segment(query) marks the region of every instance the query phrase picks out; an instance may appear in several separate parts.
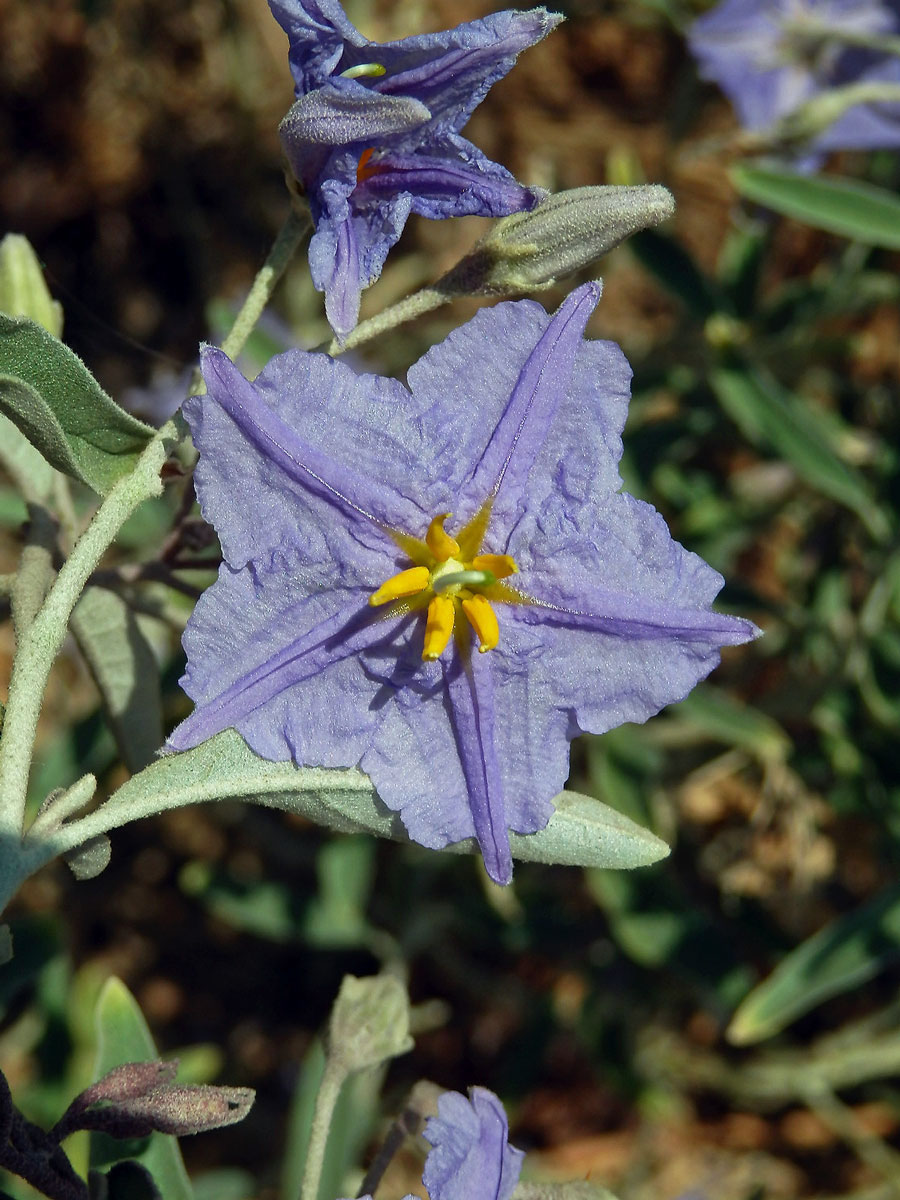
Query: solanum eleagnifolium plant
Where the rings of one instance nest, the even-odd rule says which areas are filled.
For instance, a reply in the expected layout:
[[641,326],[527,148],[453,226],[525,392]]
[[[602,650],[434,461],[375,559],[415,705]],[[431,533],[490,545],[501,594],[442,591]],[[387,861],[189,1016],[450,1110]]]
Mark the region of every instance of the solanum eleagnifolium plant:
[[[619,469],[631,370],[616,344],[584,337],[601,284],[581,284],[550,314],[532,299],[506,299],[462,325],[410,367],[406,383],[352,370],[338,354],[455,295],[519,296],[564,280],[631,234],[672,214],[671,196],[657,186],[583,188],[553,196],[520,182],[461,135],[489,88],[562,19],[542,8],[498,13],[445,32],[378,45],[362,37],[334,0],[269,0],[286,35],[297,96],[279,129],[291,172],[293,209],[228,338],[201,351],[198,384],[178,415],[154,430],[122,410],[60,339],[62,321],[27,242],[10,235],[0,251],[0,462],[20,487],[29,512],[19,570],[5,581],[17,639],[0,743],[0,880],[4,903],[33,871],[63,853],[83,877],[106,865],[109,830],[147,815],[206,800],[243,799],[293,811],[332,828],[412,840],[432,849],[477,849],[493,882],[509,884],[515,859],[625,869],[651,863],[666,854],[664,843],[611,808],[565,789],[570,739],[648,718],[685,695],[717,665],[721,648],[747,642],[759,633],[750,621],[712,609],[723,578],[674,540],[655,509],[623,492]],[[223,549],[221,569],[187,621],[185,689],[195,708],[167,737],[133,708],[154,684],[130,598],[101,564],[130,514],[169,485],[184,493],[156,579],[176,581],[192,507],[191,486]],[[26,826],[26,796],[38,717],[49,673],[69,628],[93,670],[132,778],[93,808],[97,781],[88,773],[49,797]],[[493,1093],[474,1087],[470,1099],[448,1093],[424,1130],[431,1147],[422,1178],[434,1200],[508,1199],[517,1183],[522,1154],[508,1147],[506,1116]],[[346,986],[335,1009],[307,1158],[304,1198],[314,1200],[335,1098],[348,1075],[409,1049],[406,993],[394,979]],[[410,213],[437,220],[470,213],[500,219],[467,256],[435,285],[358,326],[359,294],[377,278]],[[201,1099],[213,1107],[206,1126],[236,1118],[228,1097],[185,1095],[156,1072],[131,1071],[82,1096],[40,1147],[51,1158],[69,1129],[191,1131]],[[249,382],[234,363],[282,272],[309,233],[309,268],[336,338],[329,354],[288,349]],[[26,1157],[3,1162],[55,1196],[83,1194],[64,1166],[45,1178]],[[85,525],[70,502],[70,478],[97,499]]]

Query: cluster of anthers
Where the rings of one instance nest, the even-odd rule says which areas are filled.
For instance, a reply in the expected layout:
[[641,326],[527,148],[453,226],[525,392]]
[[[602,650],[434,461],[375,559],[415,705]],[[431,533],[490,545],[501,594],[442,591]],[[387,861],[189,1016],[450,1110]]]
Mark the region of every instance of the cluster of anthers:
[[[489,501],[453,538],[443,529],[444,522],[453,514],[439,514],[430,522],[424,541],[392,530],[392,537],[414,565],[387,579],[370,597],[369,604],[374,607],[391,604],[390,616],[425,609],[427,613],[422,658],[427,661],[437,660],[447,647],[455,630],[460,641],[464,643],[470,626],[477,636],[479,652],[486,652],[496,647],[499,641],[499,626],[492,604],[499,602],[522,604],[527,598],[500,581],[518,572],[515,561],[508,555],[479,553],[490,517],[491,505]],[[457,619],[461,610],[467,624]]]

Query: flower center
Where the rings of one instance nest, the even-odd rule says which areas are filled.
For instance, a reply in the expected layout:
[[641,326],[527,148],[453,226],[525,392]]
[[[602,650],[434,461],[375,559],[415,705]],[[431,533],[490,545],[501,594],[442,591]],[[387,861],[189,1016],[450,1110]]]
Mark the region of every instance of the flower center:
[[388,579],[370,596],[369,604],[374,607],[391,604],[395,613],[425,609],[426,623],[422,658],[427,661],[439,658],[446,648],[455,629],[460,637],[466,629],[457,622],[460,611],[477,636],[480,653],[493,649],[499,643],[499,626],[491,602],[517,599],[515,593],[497,582],[517,572],[517,567],[510,555],[478,554],[490,513],[489,502],[460,532],[457,540],[446,533],[443,526],[450,513],[440,514],[431,521],[424,541],[395,533],[394,538],[415,564]]

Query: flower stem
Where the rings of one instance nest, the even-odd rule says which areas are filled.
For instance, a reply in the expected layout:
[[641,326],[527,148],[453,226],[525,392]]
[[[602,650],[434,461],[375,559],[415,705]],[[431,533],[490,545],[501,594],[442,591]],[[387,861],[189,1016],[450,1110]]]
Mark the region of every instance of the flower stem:
[[220,347],[233,360],[243,348],[268,303],[277,284],[294,254],[311,228],[312,222],[308,209],[300,210],[293,208],[285,223],[279,232],[263,267],[259,270],[248,295],[229,333]]
[[347,336],[342,345],[336,338],[328,346],[327,353],[333,357],[368,341],[412,319],[437,308],[454,298],[458,293],[443,289],[439,282],[434,285],[423,289],[407,297],[376,315],[358,324]]
[[[277,235],[265,262],[258,272],[247,296],[233,323],[232,328],[221,343],[221,349],[233,360],[239,355],[257,324],[286,268],[312,226],[312,220],[308,209],[299,207],[298,201]],[[205,390],[199,366],[194,373],[189,388],[189,394],[202,394]]]
[[336,1106],[342,1088],[347,1076],[347,1069],[336,1056],[326,1053],[325,1067],[317,1095],[306,1153],[299,1200],[318,1200],[318,1195],[327,1145]]
[[789,29],[789,36],[792,32],[798,40],[805,39],[814,45],[822,42],[830,44],[870,50],[881,55],[900,56],[900,37],[884,33],[871,33],[858,30],[822,25],[808,25],[798,22],[795,27]]
[[63,642],[70,615],[90,575],[128,516],[144,500],[161,492],[160,472],[170,449],[179,436],[179,423],[172,419],[153,438],[142,453],[133,472],[119,481],[101,504],[24,633],[13,664],[0,748],[0,837],[8,854],[14,854],[22,834],[29,773],[39,712],[52,664]]

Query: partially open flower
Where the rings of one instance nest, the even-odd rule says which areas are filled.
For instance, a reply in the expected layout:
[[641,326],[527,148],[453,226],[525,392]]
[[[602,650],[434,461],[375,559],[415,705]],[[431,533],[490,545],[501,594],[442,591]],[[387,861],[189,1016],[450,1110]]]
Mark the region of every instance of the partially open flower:
[[563,18],[540,8],[525,12],[505,11],[441,32],[381,44],[368,41],[349,23],[337,0],[270,0],[270,8],[290,39],[289,59],[298,97],[279,128],[290,167],[308,195],[316,231],[310,245],[310,265],[315,286],[325,292],[327,318],[340,338],[356,325],[361,291],[379,276],[388,252],[398,239],[411,212],[433,219],[466,215],[501,216],[533,207],[543,193],[521,186],[504,167],[488,159],[459,133],[492,85],[509,71],[519,53],[541,39]]

